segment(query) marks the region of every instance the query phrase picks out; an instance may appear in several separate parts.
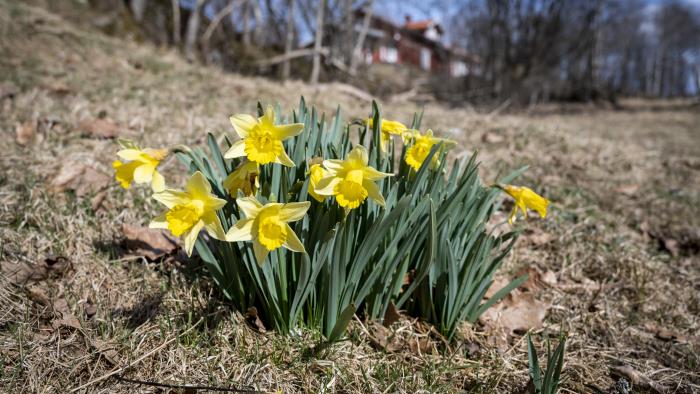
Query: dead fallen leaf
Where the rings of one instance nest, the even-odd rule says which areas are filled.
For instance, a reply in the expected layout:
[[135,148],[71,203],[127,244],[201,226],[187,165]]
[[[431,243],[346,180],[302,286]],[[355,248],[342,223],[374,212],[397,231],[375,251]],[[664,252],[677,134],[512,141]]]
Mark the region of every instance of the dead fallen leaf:
[[651,226],[647,220],[644,220],[639,226],[639,228],[642,233],[645,237],[651,237]]
[[89,297],[84,304],[83,308],[84,310],[85,316],[87,319],[91,319],[97,312],[97,308],[91,300]]
[[662,240],[664,248],[673,256],[676,257],[679,255],[680,249],[679,243],[677,240],[669,238],[665,238]]
[[615,191],[629,197],[635,195],[641,186],[638,184],[630,184],[628,185],[622,185],[615,189]]
[[414,337],[409,340],[409,348],[411,352],[419,356],[426,354],[432,354],[438,351],[437,350],[434,343],[430,341],[429,337]]
[[142,227],[125,224],[122,227],[122,231],[125,237],[124,244],[125,248],[130,252],[130,254],[143,256],[153,261],[172,253],[178,248],[177,242],[168,235],[166,231],[157,229],[151,229],[147,227]]
[[95,194],[91,201],[91,206],[92,210],[96,212],[96,211],[100,210],[103,206],[104,200],[105,202],[107,195],[107,190],[103,190]]
[[257,308],[253,306],[248,309],[246,313],[246,321],[255,329],[260,333],[265,333],[266,329],[258,314]]
[[4,276],[11,282],[18,285],[23,285],[28,283],[46,279],[47,275],[46,270],[42,267],[36,264],[30,264],[23,262],[3,262],[2,269]]
[[534,228],[528,233],[523,237],[530,243],[536,246],[540,246],[544,245],[548,243],[553,239],[552,235],[541,230],[542,229]]
[[77,196],[83,196],[92,193],[96,193],[108,187],[111,180],[109,176],[94,168],[77,162],[65,162],[50,183],[50,190],[54,192],[63,192],[67,190],[74,190]]
[[117,351],[117,346],[113,343],[101,340],[101,339],[94,338],[89,340],[93,348],[109,362],[114,365],[118,365],[119,355]]
[[483,143],[489,143],[493,144],[500,143],[505,141],[505,137],[501,135],[494,132],[486,132],[484,133],[483,133],[481,138]]
[[541,274],[541,278],[542,282],[550,286],[555,286],[558,282],[558,280],[556,275],[553,271],[549,270],[546,270],[545,272]]
[[33,121],[28,121],[20,124],[18,123],[15,128],[16,134],[16,142],[20,145],[25,146],[31,141],[32,141],[35,135],[35,127],[36,123]]
[[514,277],[518,277],[527,274],[528,278],[518,289],[523,289],[535,294],[540,292],[544,288],[548,286],[553,286],[557,284],[556,274],[549,270],[543,272],[537,267],[532,266],[518,272]]
[[17,86],[10,82],[4,82],[0,84],[0,100],[7,98],[13,99],[18,93],[19,91],[17,87]]
[[682,343],[687,343],[691,342],[691,338],[677,331],[669,329],[665,327],[661,327],[654,323],[648,323],[643,326],[648,332],[652,333],[659,339],[667,341],[672,341]]
[[371,344],[376,348],[391,353],[401,350],[402,346],[396,339],[389,329],[378,323],[373,321],[367,327],[370,334],[369,339]]
[[524,332],[530,329],[536,329],[541,328],[548,308],[546,304],[535,299],[534,295],[530,292],[522,292],[514,290],[500,302],[487,310],[480,318],[480,322],[486,326],[493,328],[504,328],[507,334]]
[[390,326],[394,323],[400,320],[401,316],[401,315],[397,309],[393,302],[390,302],[384,317],[383,324],[386,328]]
[[44,289],[36,286],[31,286],[26,289],[27,294],[28,298],[37,304],[44,306],[48,306],[52,304],[49,298]]
[[74,328],[79,330],[82,329],[80,322],[73,314],[65,298],[61,297],[57,297],[53,302],[53,308],[56,313],[60,314],[60,318],[56,318],[51,322],[53,329],[57,330],[63,327],[69,327]]
[[611,373],[614,375],[626,378],[635,386],[639,388],[650,389],[657,393],[663,393],[667,392],[667,388],[659,383],[655,382],[642,373],[627,365],[615,366],[611,367]]
[[51,323],[54,330],[60,329],[62,327],[69,327],[80,330],[82,327],[78,319],[72,315],[59,319],[54,319]]
[[99,119],[81,121],[79,125],[79,129],[89,137],[106,138],[113,138],[117,137],[120,133],[120,128],[117,124],[110,120],[106,119]]
[[62,256],[55,257],[51,256],[41,262],[32,264],[21,262],[12,263],[8,262],[4,262],[2,266],[3,273],[9,281],[18,285],[24,285],[28,283],[44,280],[52,276],[58,276],[62,275],[71,268],[71,264],[69,260]]
[[51,93],[62,96],[62,95],[66,95],[72,93],[73,90],[64,82],[62,81],[56,81],[46,86],[46,87]]

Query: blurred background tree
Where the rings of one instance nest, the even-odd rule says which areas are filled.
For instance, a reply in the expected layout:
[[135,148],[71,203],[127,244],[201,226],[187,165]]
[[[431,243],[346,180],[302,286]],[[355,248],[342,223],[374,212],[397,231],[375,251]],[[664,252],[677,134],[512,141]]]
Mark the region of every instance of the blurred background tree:
[[182,50],[187,59],[221,67],[225,70],[283,79],[296,78],[316,81],[341,81],[378,95],[400,94],[447,101],[478,103],[499,102],[527,105],[556,100],[616,102],[618,96],[679,97],[697,95],[700,89],[700,6],[688,0],[453,0],[126,0],[122,2],[106,0],[89,0],[90,9],[98,14],[95,24],[112,34],[131,34],[137,39]]

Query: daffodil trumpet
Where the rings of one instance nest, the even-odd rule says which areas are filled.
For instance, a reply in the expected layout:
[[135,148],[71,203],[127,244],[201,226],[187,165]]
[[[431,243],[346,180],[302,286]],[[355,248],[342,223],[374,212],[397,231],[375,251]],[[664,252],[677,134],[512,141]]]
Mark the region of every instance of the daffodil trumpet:
[[112,164],[115,171],[115,178],[124,189],[128,189],[132,182],[139,184],[150,184],[153,192],[159,192],[165,189],[165,182],[164,178],[157,170],[158,165],[166,158],[169,152],[168,149],[152,149],[148,148],[142,149],[136,146],[132,141],[126,140],[120,140],[120,144],[124,148],[116,153],[122,160],[115,160]]
[[263,205],[254,197],[243,197],[236,200],[239,209],[246,217],[236,222],[226,235],[226,240],[230,242],[252,241],[256,261],[261,267],[265,262],[266,258],[269,253],[281,247],[297,252],[306,253],[304,246],[288,223],[300,220],[304,217],[310,205],[310,201],[289,203],[270,203]]
[[[389,143],[393,135],[402,136],[408,129],[405,125],[400,122],[386,119],[381,119],[380,124],[380,147],[383,152],[387,153]],[[365,121],[369,128],[374,128],[374,122],[372,118],[369,118]]]
[[296,166],[284,150],[283,141],[298,135],[303,131],[304,123],[298,123],[279,125],[275,125],[275,113],[272,106],[268,106],[263,116],[257,119],[250,115],[244,114],[233,115],[230,119],[236,133],[241,139],[233,144],[223,157],[230,159],[246,156],[248,160],[262,165],[270,163],[278,163],[290,167]]
[[205,229],[210,236],[221,241],[226,241],[226,235],[216,211],[220,209],[226,204],[226,200],[221,199],[211,194],[211,185],[201,172],[197,171],[191,176],[187,182],[185,190],[166,189],[153,195],[153,199],[166,206],[168,210],[151,221],[149,228],[168,229],[175,237],[182,237],[187,255],[191,255],[200,230]]
[[260,186],[259,183],[259,176],[260,172],[258,163],[246,160],[245,160],[230,174],[224,179],[223,184],[224,188],[228,191],[231,196],[235,198],[238,196],[238,192],[241,191],[246,196],[255,195]]
[[318,194],[316,190],[320,181],[326,176],[327,171],[323,168],[322,163],[315,163],[310,166],[307,174],[309,178],[309,186],[308,191],[309,195],[317,201],[323,203],[328,196]]
[[514,224],[518,210],[521,210],[525,218],[527,218],[527,208],[537,211],[541,218],[545,218],[547,214],[547,209],[550,201],[539,195],[531,189],[525,186],[503,185],[498,184],[494,186],[502,190],[513,198],[515,202],[514,207],[508,219],[509,224]]
[[358,208],[368,196],[381,206],[385,206],[385,201],[376,182],[394,174],[383,173],[368,165],[368,153],[365,147],[356,144],[345,160],[326,160],[322,163],[326,171],[326,176],[319,180],[314,191],[320,196],[334,196],[339,205],[347,210]]
[[[457,142],[447,139],[438,138],[433,136],[433,131],[429,129],[425,134],[421,134],[419,131],[415,130],[408,136],[405,137],[411,141],[411,146],[407,149],[405,158],[406,164],[418,172],[423,163],[429,155],[433,146],[441,144],[440,150],[445,150],[453,148]],[[437,168],[440,162],[437,154],[434,154],[431,160],[431,169]]]

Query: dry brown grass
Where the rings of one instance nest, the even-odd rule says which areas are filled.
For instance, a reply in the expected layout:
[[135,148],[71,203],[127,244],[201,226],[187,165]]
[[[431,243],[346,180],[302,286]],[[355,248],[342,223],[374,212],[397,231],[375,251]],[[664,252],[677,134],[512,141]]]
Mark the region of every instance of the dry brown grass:
[[[170,260],[160,264],[122,257],[120,223],[144,224],[156,211],[143,190],[124,191],[112,186],[100,210],[91,209],[91,196],[49,192],[47,185],[65,160],[87,163],[108,174],[115,149],[114,141],[80,137],[79,122],[103,115],[126,128],[126,134],[148,146],[201,143],[205,131],[228,132],[228,114],[252,111],[257,101],[278,102],[288,110],[302,95],[329,115],[339,103],[349,116],[366,116],[369,105],[329,85],[315,89],[301,82],[279,83],[188,65],[173,52],[111,38],[67,21],[41,7],[0,0],[0,82],[11,82],[19,90],[14,97],[0,99],[0,127],[5,141],[0,161],[0,254],[3,268],[20,263],[37,264],[56,254],[70,258],[71,267],[22,288],[0,281],[0,386],[7,392],[67,392],[133,363],[125,377],[185,384],[248,386],[263,391],[307,392],[328,391],[353,392],[513,392],[527,383],[527,359],[524,338],[516,336],[501,350],[481,327],[466,327],[459,340],[447,348],[436,341],[421,351],[384,352],[373,349],[364,324],[353,324],[349,340],[317,352],[318,333],[308,329],[288,338],[273,333],[257,334],[223,301],[197,265]],[[534,186],[555,202],[547,221],[533,220],[507,264],[508,274],[529,267],[555,271],[558,283],[539,292],[538,298],[550,304],[543,333],[554,335],[561,329],[570,332],[564,389],[569,392],[606,392],[617,379],[610,376],[610,367],[627,364],[674,392],[700,392],[698,349],[700,304],[700,109],[688,102],[627,101],[624,110],[614,111],[592,107],[540,108],[528,113],[491,116],[431,104],[425,107],[424,123],[459,141],[468,150],[480,148],[485,180],[522,164],[532,165],[522,182]],[[105,378],[83,389],[90,392],[130,392],[150,389]],[[426,337],[420,325],[405,319],[392,329],[406,343]],[[388,117],[408,121],[418,105],[396,102],[383,107]],[[25,147],[15,143],[15,125],[36,121],[36,137]],[[174,160],[166,163],[165,176],[175,184],[182,171]],[[55,322],[68,315],[76,316],[78,326]],[[680,340],[670,340],[657,327],[673,331]],[[537,241],[542,234],[552,237],[548,242]]]

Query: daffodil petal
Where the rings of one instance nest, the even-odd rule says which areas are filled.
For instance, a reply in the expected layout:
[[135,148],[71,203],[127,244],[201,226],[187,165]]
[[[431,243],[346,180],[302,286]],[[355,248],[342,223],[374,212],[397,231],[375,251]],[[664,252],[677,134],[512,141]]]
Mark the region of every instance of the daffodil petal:
[[192,252],[199,233],[204,226],[204,221],[200,220],[185,234],[183,239],[184,243],[185,250],[189,258],[192,254]]
[[294,163],[289,157],[283,149],[282,152],[276,157],[275,162],[290,167],[294,167],[295,165]]
[[219,217],[217,216],[215,212],[208,212],[201,218],[204,223],[204,227],[209,235],[214,238],[221,241],[226,241],[227,239]]
[[163,176],[158,171],[154,170],[152,176],[151,185],[153,192],[160,192],[164,190],[165,188],[165,181]]
[[152,179],[153,174],[155,167],[150,164],[144,164],[137,167],[134,171],[134,181],[141,184],[146,183],[150,183]]
[[253,234],[252,234],[254,219],[241,219],[234,224],[225,235],[226,241],[230,242],[249,241],[253,240]]
[[189,199],[186,193],[178,190],[170,189],[166,189],[161,192],[155,193],[152,196],[152,198],[161,203],[165,205],[166,207],[171,208],[176,205],[188,203]]
[[255,253],[256,260],[259,266],[263,266],[265,262],[267,256],[269,252],[263,245],[258,242],[254,240],[253,243],[254,255]]
[[511,226],[512,225],[516,216],[518,208],[519,207],[515,206],[514,207],[510,214],[508,218],[508,222]]
[[229,159],[246,156],[245,149],[245,141],[243,140],[239,140],[234,143],[224,155],[224,158]]
[[344,167],[343,161],[341,160],[329,159],[330,160],[325,160],[323,161],[323,165],[328,171],[335,172],[342,170]]
[[211,192],[211,186],[209,182],[204,175],[200,171],[196,171],[190,178],[187,182],[186,186],[186,190],[192,197],[197,198],[202,200],[206,200],[209,196]]
[[372,167],[367,166],[363,170],[363,175],[365,179],[373,181],[382,179],[391,176],[393,176],[393,174],[381,172]]
[[247,218],[255,218],[258,214],[263,205],[253,197],[245,197],[236,199],[236,202],[240,210],[244,213]]
[[348,155],[347,158],[349,160],[355,160],[361,163],[366,166],[368,162],[368,153],[365,147],[361,145],[356,145]]
[[316,186],[315,193],[322,195],[330,196],[333,195],[335,186],[342,181],[339,177],[330,176],[321,179]]
[[246,114],[238,114],[230,117],[230,121],[235,131],[240,138],[246,138],[250,130],[257,124],[257,120],[253,116]]
[[286,223],[287,231],[287,236],[283,246],[284,247],[295,252],[306,253],[304,246],[295,233],[291,227]]
[[268,105],[265,110],[264,114],[258,121],[266,123],[271,126],[274,125],[275,119],[275,114],[274,109],[272,105]]
[[218,210],[222,208],[226,205],[227,201],[223,199],[209,195],[209,197],[205,200],[206,202],[207,209],[210,209],[214,211]]
[[385,206],[385,200],[381,194],[378,186],[374,182],[370,181],[364,181],[362,185],[367,191],[369,197],[373,199],[375,202],[383,207]]
[[287,222],[292,222],[297,221],[303,218],[308,210],[311,204],[308,200],[303,202],[296,202],[284,204],[281,208],[279,214],[280,220]]
[[137,149],[124,149],[117,152],[117,156],[125,160],[134,161],[138,161],[142,159],[142,156],[143,152]]
[[160,215],[159,215],[152,220],[149,224],[149,228],[156,229],[166,229],[168,228],[168,224],[166,218],[166,214],[164,213]]
[[292,124],[279,125],[274,126],[274,134],[276,138],[282,140],[298,135],[303,131],[304,125],[303,123],[296,123]]

